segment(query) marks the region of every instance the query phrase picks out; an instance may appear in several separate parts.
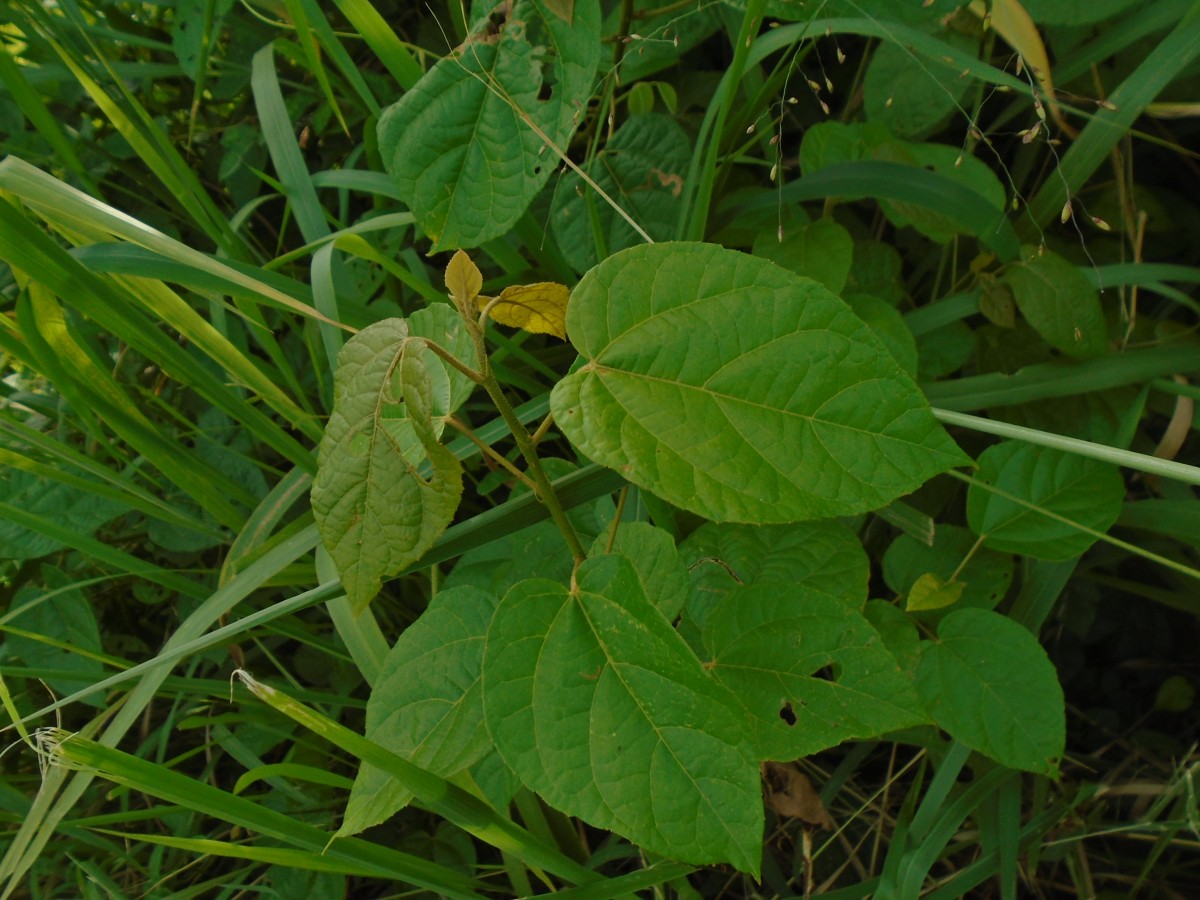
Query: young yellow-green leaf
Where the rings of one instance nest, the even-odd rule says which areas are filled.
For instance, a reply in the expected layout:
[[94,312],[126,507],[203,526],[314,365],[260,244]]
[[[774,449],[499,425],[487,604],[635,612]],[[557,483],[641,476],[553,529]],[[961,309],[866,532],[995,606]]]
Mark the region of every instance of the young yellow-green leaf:
[[923,611],[941,609],[958,602],[967,584],[958,580],[947,581],[934,573],[925,573],[919,577],[909,590],[905,608],[909,611]]
[[1063,693],[1054,668],[1034,635],[1017,623],[990,610],[966,609],[951,613],[939,624],[937,641],[924,643],[917,674],[917,685],[920,696],[937,725],[959,741],[1008,766],[1056,777],[1065,742],[1065,718]]
[[1002,281],[1009,288],[1022,315],[1050,345],[1072,357],[1083,358],[1101,355],[1107,351],[1107,326],[1096,288],[1076,266],[1054,252],[1023,248],[1023,261],[1006,268]]
[[[452,519],[462,492],[462,469],[456,457],[438,441],[432,418],[431,378],[423,339],[410,338],[404,319],[389,319],[371,325],[346,342],[338,357],[334,404],[319,450],[319,468],[312,491],[312,507],[322,539],[338,568],[342,583],[354,608],[361,611],[377,593],[382,580],[420,559]],[[415,443],[405,439],[406,433],[415,436]]]
[[921,577],[931,574],[946,581],[957,573],[956,579],[962,586],[962,593],[956,603],[961,607],[995,608],[1007,593],[1013,580],[1014,566],[1013,556],[984,547],[975,548],[976,538],[964,527],[938,523],[932,547],[908,535],[898,535],[884,555],[882,568],[885,584],[898,595],[909,595]]
[[1093,544],[1097,538],[1070,525],[1039,513],[1040,508],[1103,534],[1118,518],[1126,487],[1116,466],[1057,450],[1010,440],[991,447],[979,457],[980,469],[975,479],[1037,508],[1035,509],[973,484],[968,492],[967,517],[972,530],[985,537],[990,548],[1050,560],[1064,560],[1079,555]]
[[513,0],[499,24],[484,14],[464,43],[443,58],[379,118],[378,133],[380,154],[424,232],[433,239],[432,252],[477,246],[510,230],[555,170],[557,148],[564,152],[590,94],[600,54],[600,12],[598,3],[579,4],[570,23],[533,0]]
[[[365,737],[436,775],[450,776],[478,762],[491,749],[483,721],[480,675],[484,636],[499,600],[471,586],[439,591],[420,618],[401,635],[387,657],[368,700]],[[353,787],[339,836],[355,834],[385,820],[409,803],[412,795],[380,769],[363,762]]]
[[490,305],[489,317],[497,323],[535,333],[548,334],[566,340],[566,312],[570,291],[565,285],[549,282],[505,287],[497,298],[477,297],[476,302],[480,310]]
[[623,557],[603,556],[588,560],[578,569],[576,590],[545,580],[526,580],[509,591],[497,610],[485,639],[483,674],[485,719],[501,755],[522,781],[555,808],[626,837],[650,852],[697,864],[726,862],[755,875],[759,872],[763,822],[758,763],[746,740],[746,722],[735,712],[734,699],[704,669],[658,610],[645,598],[638,575]]
[[714,520],[771,523],[853,514],[882,506],[938,473],[970,462],[934,419],[922,394],[881,343],[845,304],[820,285],[758,258],[707,243],[662,243],[623,250],[587,273],[571,296],[567,319],[569,336],[586,363],[555,386],[550,400],[556,423],[582,453],[677,506]]
[[470,309],[482,289],[483,281],[481,272],[468,254],[459,249],[447,265],[444,278],[446,287],[455,303],[460,309]]
[[[791,582],[761,584],[734,590],[709,614],[702,637],[711,654],[710,671],[737,697],[750,719],[757,754],[765,760],[788,761],[824,750],[849,739],[871,737],[927,721],[912,681],[906,676],[876,630],[856,609],[834,598],[796,588]],[[818,674],[831,666],[829,678]]]

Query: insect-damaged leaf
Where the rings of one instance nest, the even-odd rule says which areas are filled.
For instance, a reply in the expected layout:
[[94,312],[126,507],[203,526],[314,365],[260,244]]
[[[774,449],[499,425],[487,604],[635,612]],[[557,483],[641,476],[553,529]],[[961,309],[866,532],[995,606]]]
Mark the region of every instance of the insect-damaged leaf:
[[433,239],[433,252],[459,247],[473,247],[509,231],[556,168],[555,147],[564,150],[587,102],[600,53],[599,4],[584,3],[574,10],[571,23],[532,0],[516,0],[501,21],[483,16],[465,42],[430,69],[415,86],[381,116],[378,128],[380,154],[424,232]]
[[948,468],[969,462],[933,417],[922,394],[881,343],[844,303],[818,284],[761,259],[709,244],[663,243],[623,250],[588,272],[572,294],[567,316],[570,339],[587,363],[555,386],[550,401],[556,424],[583,453],[671,503],[715,520],[767,523],[845,515],[878,508]]
[[[420,558],[450,522],[462,492],[462,469],[456,457],[438,441],[433,419],[434,407],[430,366],[445,374],[421,339],[409,337],[405,320],[388,319],[368,327],[348,341],[338,355],[334,404],[319,450],[319,468],[312,492],[312,508],[324,543],[336,564],[353,608],[361,611],[377,593],[382,579],[397,573]],[[445,382],[447,403],[451,386]]]
[[661,613],[645,598],[638,575],[623,557],[605,556],[589,559],[578,569],[576,590],[542,579],[523,581],[508,592],[495,614],[485,640],[483,675],[485,719],[502,757],[524,782],[559,810],[625,836],[647,850],[692,863],[728,862],[757,875],[760,861],[763,820],[758,764],[746,740],[746,724],[734,710],[734,700],[704,669]]
[[840,600],[778,582],[734,589],[707,617],[703,639],[712,656],[711,671],[736,696],[746,712],[756,753],[763,759],[786,761],[819,752],[851,738],[873,737],[927,720],[914,688],[876,630],[858,610]]

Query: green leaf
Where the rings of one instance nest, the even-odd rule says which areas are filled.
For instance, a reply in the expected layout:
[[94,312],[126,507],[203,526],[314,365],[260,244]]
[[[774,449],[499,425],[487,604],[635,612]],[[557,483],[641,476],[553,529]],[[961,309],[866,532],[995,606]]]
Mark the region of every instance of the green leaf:
[[863,610],[864,616],[879,633],[885,645],[894,656],[907,677],[914,680],[920,653],[920,637],[913,619],[895,605],[885,600],[872,599],[867,602]]
[[917,673],[917,688],[935,722],[955,739],[1010,767],[1056,776],[1065,741],[1064,697],[1054,668],[1034,636],[1022,626],[1001,615],[986,610],[966,609],[949,614],[939,625],[937,640],[925,643]]
[[[885,41],[876,50],[868,66],[863,85],[864,109],[868,120],[886,125],[892,133],[902,138],[919,138],[933,131],[958,110],[973,82],[962,75],[961,68],[938,59],[916,54],[907,46]],[[952,48],[972,54],[976,52],[976,42],[966,36],[944,31],[940,39]]]
[[[26,588],[17,592],[5,620],[4,644],[7,651],[18,657],[30,668],[77,672],[82,678],[47,678],[46,683],[58,693],[71,694],[82,684],[99,680],[104,675],[104,666],[96,655],[102,652],[99,628],[90,603],[81,590],[71,588],[75,581],[56,568],[44,564],[41,568],[41,584],[39,588]],[[93,695],[82,700],[87,706],[106,706],[103,696]]]
[[571,25],[530,0],[517,0],[495,34],[495,25],[485,16],[465,42],[436,64],[401,99],[382,114],[378,128],[380,153],[425,233],[433,239],[432,252],[476,246],[511,230],[557,165],[555,147],[564,151],[589,95],[600,51],[598,5],[581,3]]
[[680,547],[680,557],[690,573],[691,591],[687,606],[688,617],[697,625],[703,627],[710,611],[738,587],[767,583],[787,583],[799,590],[817,591],[838,598],[850,608],[865,601],[871,565],[857,538],[849,528],[837,522],[822,521],[776,526],[752,526],[722,523],[706,523],[692,533]]
[[598,556],[611,552],[623,556],[639,575],[645,595],[667,621],[673,621],[680,613],[688,597],[690,586],[687,572],[684,568],[672,537],[668,532],[644,522],[623,522],[617,530],[616,537],[610,552],[606,549],[611,534],[608,529],[598,535],[591,548],[589,555]]
[[809,175],[831,166],[872,158],[872,148],[896,139],[890,130],[882,124],[869,122],[861,123],[845,123],[828,121],[818,123],[807,129],[802,138],[799,158],[802,174]]
[[1001,281],[1008,286],[1018,307],[1025,318],[1049,344],[1072,357],[1083,358],[1103,355],[1107,350],[1107,326],[1096,289],[1078,268],[1056,253],[1027,247],[1023,249],[1023,261],[1008,266]]
[[1064,560],[1079,555],[1095,542],[1096,537],[1069,524],[1039,513],[1038,508],[1103,534],[1118,519],[1126,487],[1116,466],[1058,450],[1012,441],[995,445],[980,455],[977,481],[997,488],[1003,495],[972,484],[967,497],[967,517],[972,530],[984,537],[992,548],[1048,560]]
[[729,693],[707,674],[664,617],[645,599],[637,573],[623,557],[607,556],[587,560],[578,570],[576,590],[545,580],[525,581],[509,591],[497,610],[486,638],[483,673],[485,717],[491,734],[506,763],[553,807],[602,828],[617,832],[651,852],[693,863],[728,862],[756,876],[759,870],[763,821],[758,769]]
[[[450,305],[442,303],[417,310],[407,320],[410,335],[430,338],[457,359],[469,364],[474,360],[475,350],[473,342],[460,315]],[[435,365],[444,372],[448,388],[444,409],[437,413],[442,419],[435,418],[436,431],[440,435],[445,416],[454,413],[469,397],[476,387],[475,383],[459,370],[438,358],[432,351],[426,351],[423,356],[425,365],[432,373]]]
[[1033,20],[1040,25],[1087,25],[1108,19],[1136,5],[1139,0],[1023,0],[1022,4]]
[[[312,490],[312,507],[324,543],[337,566],[352,606],[360,612],[378,592],[382,578],[396,574],[422,557],[452,519],[462,492],[462,468],[456,457],[436,440],[432,373],[445,372],[441,365],[427,366],[426,355],[431,353],[420,338],[410,338],[404,319],[389,319],[371,325],[346,342],[338,357],[334,404],[319,450],[319,468]],[[450,394],[449,381],[440,381],[446,403]]]
[[891,304],[884,300],[865,294],[845,294],[844,299],[857,316],[863,320],[885,345],[893,357],[905,372],[911,376],[916,377],[918,365],[918,354],[915,340],[898,310]]
[[707,618],[703,639],[711,654],[710,670],[737,698],[750,719],[757,754],[765,760],[788,761],[824,750],[852,738],[872,737],[927,721],[911,680],[905,676],[879,634],[858,611],[838,599],[797,589],[791,581],[740,588],[728,594]]
[[955,320],[933,330],[920,334],[915,340],[918,356],[918,372],[921,379],[935,379],[951,374],[961,368],[975,351],[975,341],[971,330],[963,321]]
[[912,490],[937,473],[969,461],[932,417],[921,393],[849,307],[819,285],[762,260],[710,244],[662,243],[623,250],[587,273],[573,293],[568,310],[568,333],[586,363],[554,387],[550,400],[556,423],[581,452],[675,505],[715,520],[767,523],[845,515],[876,508]]
[[972,550],[977,540],[965,527],[938,523],[932,547],[906,535],[897,536],[883,557],[883,577],[888,587],[900,595],[907,595],[922,576],[932,574],[942,579],[949,579],[957,573],[955,580],[965,584],[958,606],[992,609],[1004,598],[1012,582],[1014,568],[1012,556],[985,547]]
[[[653,114],[635,116],[624,123],[584,171],[655,240],[664,240],[673,233],[679,213],[683,180],[692,155],[688,137],[670,116]],[[599,227],[601,243],[608,255],[643,242],[633,228],[574,171],[564,176],[555,191],[551,220],[554,236],[568,262],[582,273],[597,263],[597,243],[592,227]]]
[[[208,44],[215,38],[214,30],[219,30],[221,21],[233,6],[232,0],[181,0],[175,7],[174,21],[170,30],[173,49],[185,74],[194,81],[200,78],[200,65],[208,56]],[[205,25],[210,25],[207,34]]]
[[850,271],[853,254],[853,241],[846,229],[829,218],[823,218],[787,232],[781,242],[775,233],[760,236],[753,248],[754,255],[768,259],[800,275],[812,278],[836,294],[841,293]]
[[[47,481],[32,474],[6,465],[0,472],[0,502],[14,505],[31,514],[47,517],[81,535],[90,536],[100,527],[127,510],[125,506],[111,499],[104,498],[67,484]],[[0,518],[0,559],[32,559],[53,553],[65,547],[62,542],[27,529],[11,521]]]
[[[491,746],[484,726],[480,675],[485,634],[499,599],[475,588],[465,587],[438,592],[420,618],[401,635],[387,657],[367,703],[366,738],[443,778],[472,766],[486,755]],[[385,820],[409,803],[413,795],[381,770],[364,762],[354,783],[339,836],[355,834]]]
[[[965,154],[961,148],[935,143],[912,143],[897,141],[890,141],[875,148],[872,158],[904,162],[932,171],[962,185],[972,191],[1001,215],[1005,212],[1006,198],[1004,186],[988,166],[978,158]],[[898,227],[910,225],[936,242],[945,243],[965,230],[953,218],[921,204],[895,200],[885,200],[880,203],[889,219]]]

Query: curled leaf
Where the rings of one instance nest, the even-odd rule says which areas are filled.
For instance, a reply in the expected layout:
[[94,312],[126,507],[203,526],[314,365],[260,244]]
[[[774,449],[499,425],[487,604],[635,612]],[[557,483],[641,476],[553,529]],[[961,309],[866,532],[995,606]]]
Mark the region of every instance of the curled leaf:
[[490,305],[489,317],[499,324],[520,328],[533,333],[551,334],[561,339],[566,340],[566,310],[570,291],[565,285],[549,282],[506,287],[496,299],[481,296],[475,299],[480,311]]

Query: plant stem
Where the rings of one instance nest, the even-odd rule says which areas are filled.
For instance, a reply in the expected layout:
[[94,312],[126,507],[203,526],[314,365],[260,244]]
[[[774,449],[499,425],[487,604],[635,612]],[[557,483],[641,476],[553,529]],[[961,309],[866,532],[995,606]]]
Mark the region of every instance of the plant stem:
[[537,491],[538,487],[526,474],[522,472],[505,457],[476,435],[469,427],[454,416],[448,416],[445,421],[449,425],[462,434],[476,446],[480,449],[484,456],[503,468],[532,490]]
[[468,315],[463,315],[477,351],[482,385],[510,430],[528,466],[528,475],[532,477],[535,493],[547,508],[552,519],[562,534],[572,554],[576,568],[586,559],[587,554],[545,472],[536,451],[535,443],[504,394],[502,387],[492,371],[485,341],[486,310],[478,322]]
[[537,495],[547,507],[552,519],[562,533],[577,565],[584,561],[587,555],[544,470],[528,433],[516,415],[489,367],[485,374],[483,385],[497,409],[508,425],[517,444],[528,465],[529,473],[536,484]]

